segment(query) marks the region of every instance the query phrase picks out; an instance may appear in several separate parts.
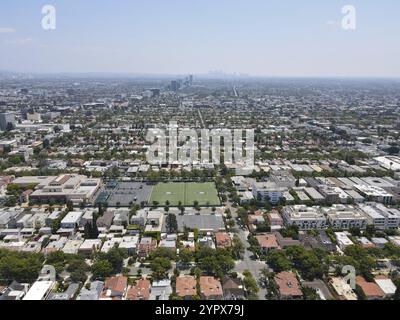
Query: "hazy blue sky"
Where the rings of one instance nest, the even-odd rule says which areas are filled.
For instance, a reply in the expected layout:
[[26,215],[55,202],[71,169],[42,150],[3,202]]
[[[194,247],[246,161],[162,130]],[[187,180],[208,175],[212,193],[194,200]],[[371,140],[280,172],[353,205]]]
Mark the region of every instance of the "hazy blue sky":
[[[197,74],[215,70],[269,76],[379,76],[400,77],[400,1],[395,0],[229,0],[118,0],[0,0],[0,70],[28,72],[100,72]],[[347,32],[341,28],[341,7],[348,4],[354,5],[357,10],[357,30]],[[46,31],[41,28],[41,7],[46,4],[53,4],[57,10],[57,27],[55,31]]]

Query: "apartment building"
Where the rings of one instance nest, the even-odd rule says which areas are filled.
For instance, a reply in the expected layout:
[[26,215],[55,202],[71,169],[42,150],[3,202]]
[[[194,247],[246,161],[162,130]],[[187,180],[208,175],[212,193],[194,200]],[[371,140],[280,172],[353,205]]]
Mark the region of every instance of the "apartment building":
[[377,203],[368,203],[358,205],[368,219],[368,224],[372,224],[378,229],[384,230],[387,229],[397,229],[400,225],[400,211],[394,208],[386,208],[383,204]]
[[343,205],[334,205],[329,208],[325,208],[321,209],[325,212],[328,221],[331,226],[335,229],[345,229],[354,228],[365,229],[367,225],[367,219],[363,213],[357,208],[351,205]]
[[393,199],[393,195],[382,188],[380,187],[367,185],[363,184],[364,185],[355,185],[354,188],[363,196],[369,201],[380,202],[378,203],[389,204],[391,203]]
[[287,206],[282,210],[282,214],[285,224],[289,226],[294,225],[298,226],[300,230],[325,229],[327,226],[327,220],[320,208],[316,206],[312,207],[308,207],[305,205],[294,205],[292,206]]
[[255,199],[263,201],[268,201],[272,204],[277,204],[283,196],[283,192],[287,191],[287,188],[278,186],[276,183],[272,182],[258,182],[254,184],[252,189],[253,195]]

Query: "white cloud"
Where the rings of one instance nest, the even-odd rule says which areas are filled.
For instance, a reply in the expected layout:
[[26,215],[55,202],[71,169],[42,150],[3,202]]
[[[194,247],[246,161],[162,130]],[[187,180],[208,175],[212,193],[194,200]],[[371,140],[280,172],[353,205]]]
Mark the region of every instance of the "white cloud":
[[326,21],[326,25],[330,25],[334,26],[339,24],[338,21],[332,20],[328,20],[330,21]]
[[0,27],[0,34],[7,34],[16,32],[17,31],[13,28],[5,27]]
[[30,38],[19,38],[15,39],[9,39],[5,41],[6,44],[11,45],[25,45],[30,44],[34,42],[34,39]]

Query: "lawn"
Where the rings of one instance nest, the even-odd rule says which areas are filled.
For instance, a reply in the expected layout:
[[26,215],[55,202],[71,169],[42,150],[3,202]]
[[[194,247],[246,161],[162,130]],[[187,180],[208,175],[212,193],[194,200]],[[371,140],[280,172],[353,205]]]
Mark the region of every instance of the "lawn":
[[149,204],[152,205],[155,200],[160,205],[165,205],[166,201],[169,201],[170,206],[177,206],[181,202],[185,206],[193,206],[195,201],[198,201],[200,206],[217,206],[221,204],[214,183],[210,182],[205,183],[160,183],[155,186],[151,195]]
[[186,183],[185,204],[189,206],[194,205],[194,201],[198,201],[200,206],[215,206],[220,205],[220,202],[217,191],[215,187],[215,184],[211,182],[205,183]]
[[166,201],[169,201],[170,206],[177,206],[180,200],[184,205],[185,199],[185,183],[160,183],[153,187],[154,188],[151,195],[149,204],[152,205],[155,200],[160,205],[165,205]]

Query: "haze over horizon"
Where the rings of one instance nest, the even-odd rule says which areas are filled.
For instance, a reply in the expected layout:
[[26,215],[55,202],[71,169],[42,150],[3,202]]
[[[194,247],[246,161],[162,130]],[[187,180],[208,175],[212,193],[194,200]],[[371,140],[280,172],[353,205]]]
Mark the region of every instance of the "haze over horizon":
[[[347,1],[332,0],[328,3],[315,0],[295,2],[288,0],[252,0],[244,2],[223,0],[217,2],[208,0],[197,3],[180,0],[161,1],[151,0],[144,2],[123,0],[108,2],[71,0],[67,2],[58,0],[47,2],[36,0],[28,1],[18,0],[0,3],[0,70],[28,73],[82,73],[172,75],[179,74],[208,74],[210,70],[222,70],[227,74],[244,74],[261,77],[353,77],[394,78],[400,77],[400,42],[398,38],[400,27],[398,16],[400,5],[399,1],[387,0],[372,3],[359,0]],[[53,32],[41,29],[41,9],[44,4],[53,4],[57,11],[57,27]],[[342,6],[352,4],[357,10],[357,30],[345,30],[341,28]]]

